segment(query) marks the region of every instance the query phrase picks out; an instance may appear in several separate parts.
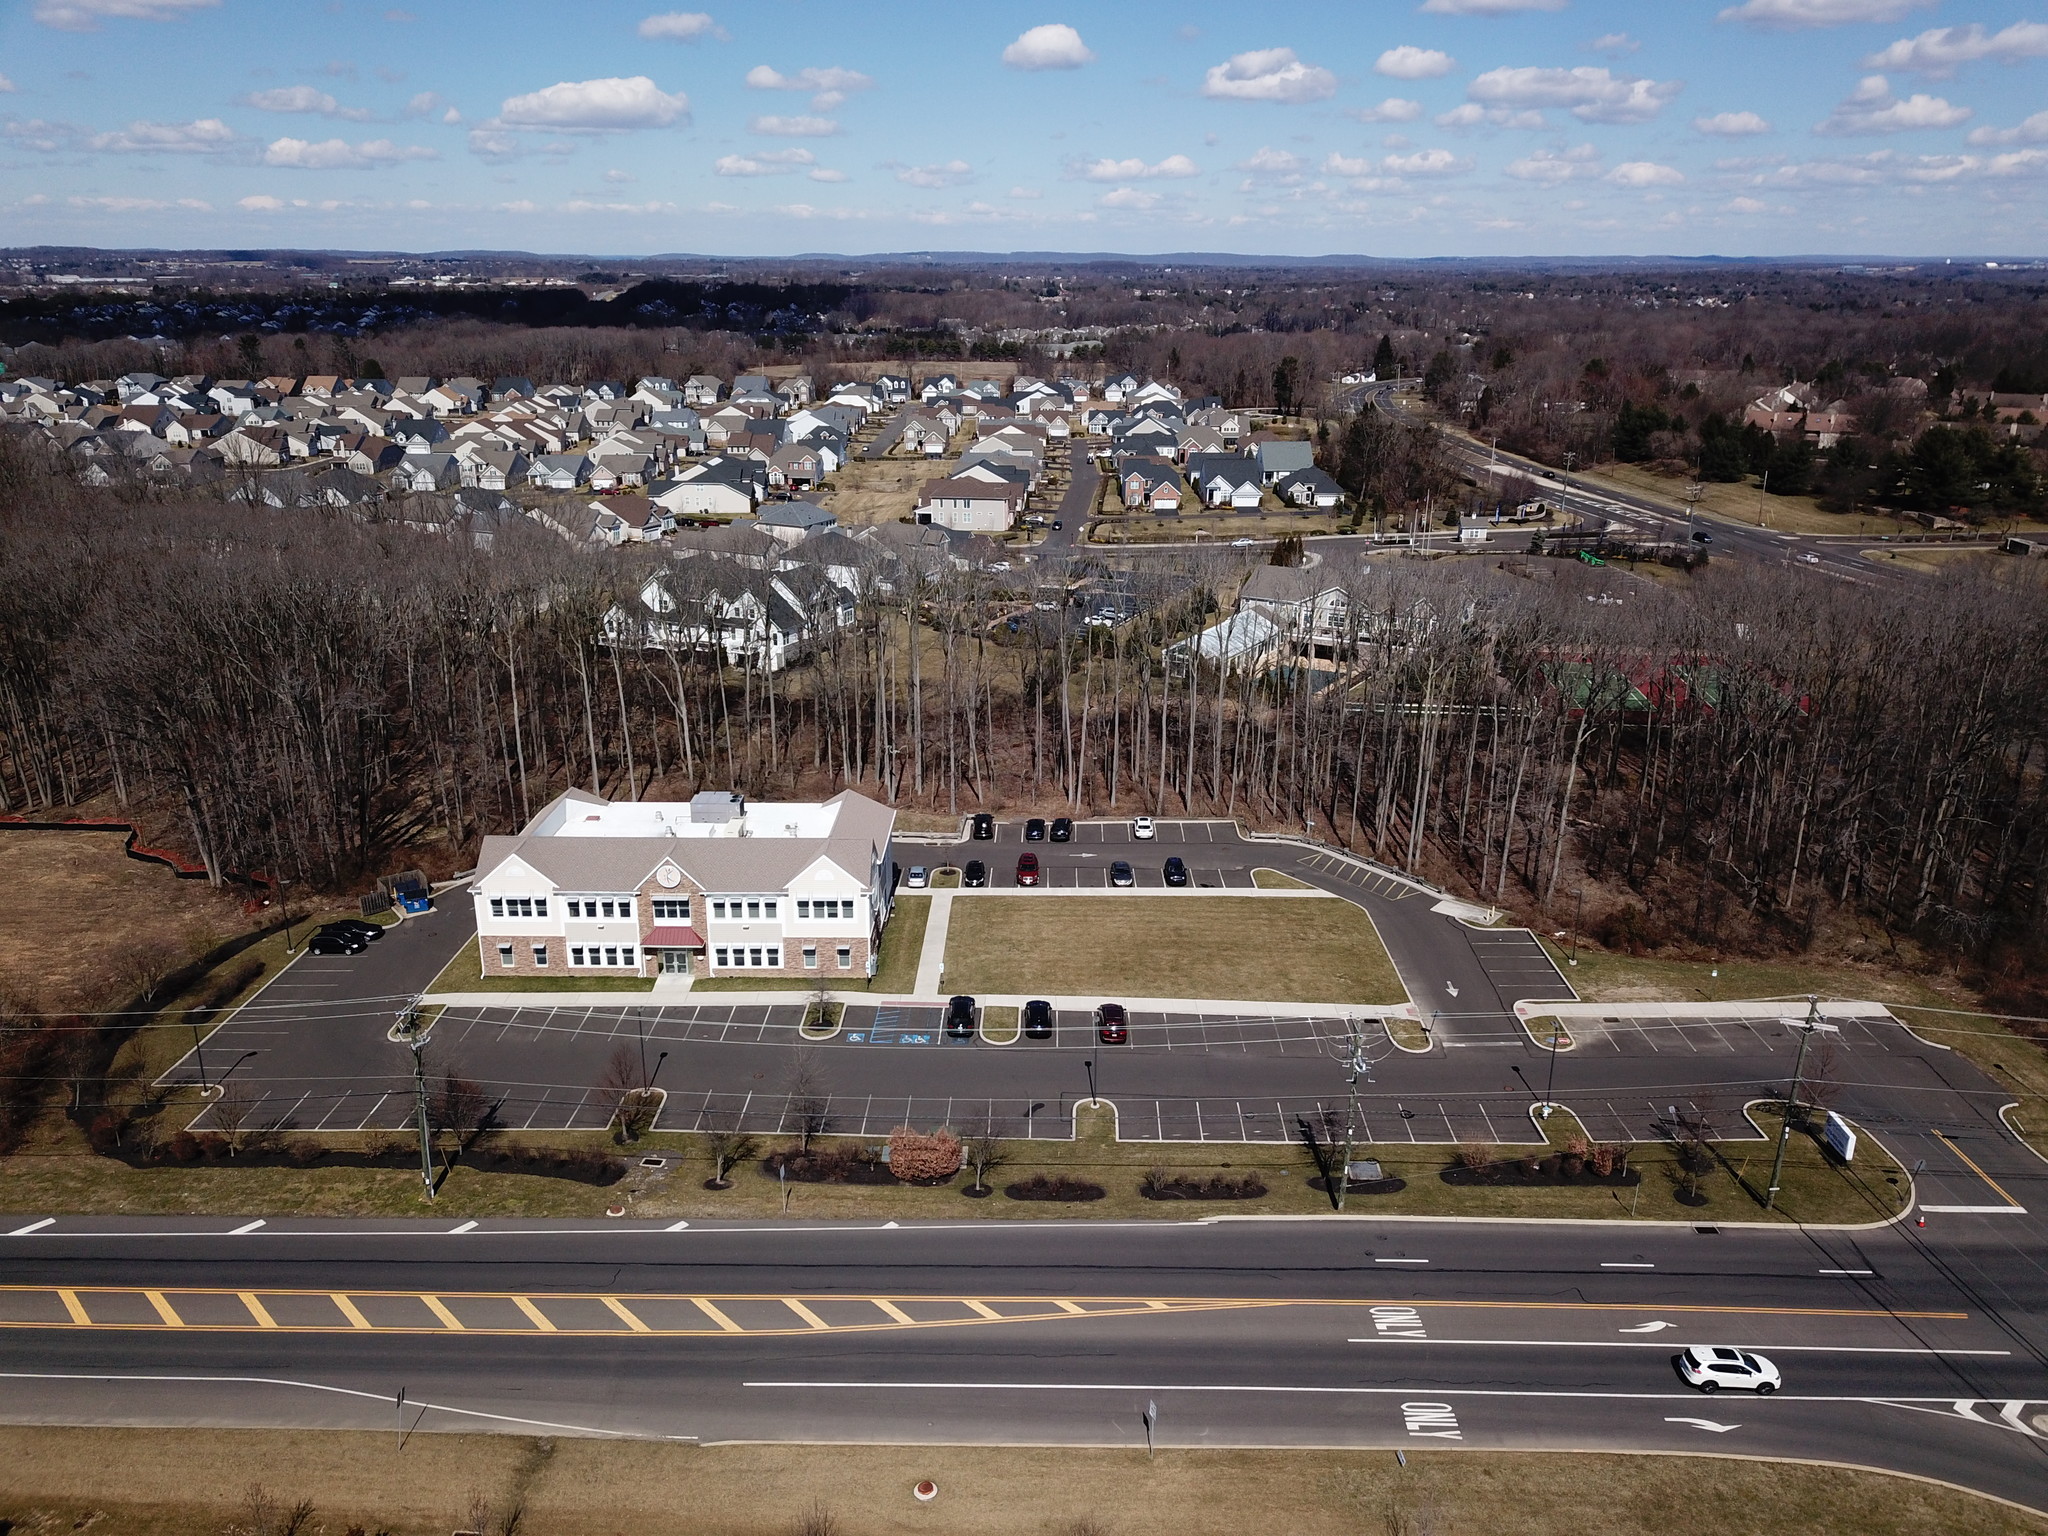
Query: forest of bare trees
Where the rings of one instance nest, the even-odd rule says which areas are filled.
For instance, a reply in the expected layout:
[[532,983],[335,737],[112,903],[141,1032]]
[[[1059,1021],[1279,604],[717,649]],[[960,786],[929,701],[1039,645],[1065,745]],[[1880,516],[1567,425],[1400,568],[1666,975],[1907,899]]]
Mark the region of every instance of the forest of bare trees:
[[[0,516],[0,813],[122,809],[226,875],[258,871],[340,891],[401,862],[464,869],[482,834],[507,830],[570,784],[628,798],[735,785],[758,797],[810,796],[850,785],[909,811],[943,816],[980,808],[1214,814],[1318,835],[1521,911],[1559,910],[1585,886],[1615,943],[1805,948],[1831,911],[1853,908],[1956,954],[2021,966],[2041,947],[2048,602],[2038,585],[1959,575],[1900,591],[1825,581],[1795,570],[1733,569],[1655,600],[1604,606],[1480,562],[1328,561],[1351,604],[1335,653],[1259,670],[1164,666],[1163,649],[1213,621],[1248,569],[1222,550],[1146,558],[1141,616],[1114,628],[1036,609],[1005,573],[894,567],[864,577],[851,626],[826,629],[814,655],[781,674],[601,637],[657,565],[685,607],[700,599],[705,563],[645,552],[580,553],[535,527],[515,523],[489,546],[311,511],[276,514],[201,502],[130,503],[11,463]],[[1037,570],[1038,591],[1092,570]]]

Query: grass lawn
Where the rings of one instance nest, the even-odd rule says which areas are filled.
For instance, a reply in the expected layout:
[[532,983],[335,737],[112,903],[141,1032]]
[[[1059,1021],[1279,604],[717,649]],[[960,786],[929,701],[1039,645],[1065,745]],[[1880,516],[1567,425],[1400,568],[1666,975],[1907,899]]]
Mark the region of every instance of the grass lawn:
[[1168,997],[1377,1004],[1407,1000],[1371,920],[1359,908],[1340,900],[1268,901],[1253,897],[990,896],[956,898],[948,934],[945,967],[949,985],[973,992]]
[[887,993],[909,992],[913,988],[930,910],[929,896],[898,893],[894,914],[884,928],[876,975],[872,981],[857,973],[817,972],[785,977],[715,977],[697,981],[692,987],[694,992],[741,991],[806,991],[823,984],[827,989]]
[[1253,870],[1254,885],[1260,889],[1309,889],[1313,888],[1309,883],[1278,871],[1263,868]]
[[[1738,484],[1706,483],[1697,509],[1703,516],[1740,524],[1802,534],[1866,535],[1918,531],[1917,527],[1894,517],[1866,514],[1840,514],[1823,511],[1811,496],[1786,497],[1765,495],[1753,480]],[[1609,464],[1592,471],[1574,471],[1573,481],[1623,491],[1660,503],[1683,515],[1689,478],[1665,476],[1639,465]]]
[[1581,944],[1576,967],[1569,964],[1570,947],[1544,938],[1543,943],[1574,988],[1585,1000],[1606,1002],[1659,1001],[1715,1002],[1800,997],[1812,992],[1828,997],[1953,1007],[1954,1001],[1916,976],[1852,965],[1735,959],[1707,962],[1678,961],[1600,952]]
[[1016,1042],[1020,1029],[1020,1009],[1014,1006],[988,1005],[982,1011],[981,1035],[991,1044],[1007,1044]]
[[937,462],[896,452],[881,459],[852,458],[835,473],[818,499],[844,526],[867,525],[898,521],[913,512],[922,486],[928,479],[944,477],[951,455]]
[[1936,574],[1961,569],[1997,567],[2017,573],[2035,574],[2012,556],[1995,549],[1935,546],[1908,546],[1903,548],[1867,548],[1860,551],[1863,558],[1874,562],[1891,563],[1923,574]]
[[[739,1170],[727,1192],[703,1189],[712,1167],[698,1136],[657,1131],[622,1149],[604,1132],[534,1134],[515,1138],[532,1146],[600,1148],[633,1159],[658,1151],[674,1159],[661,1171],[632,1166],[625,1181],[603,1188],[555,1178],[458,1166],[446,1178],[431,1209],[424,1202],[417,1173],[409,1169],[175,1167],[138,1169],[82,1151],[74,1131],[64,1145],[0,1160],[0,1182],[9,1214],[190,1214],[353,1217],[424,1215],[460,1219],[516,1216],[594,1218],[617,1202],[637,1218],[771,1220],[782,1214],[780,1187],[753,1163]],[[1076,1139],[1007,1141],[997,1186],[1040,1172],[1081,1177],[1104,1187],[1105,1199],[1084,1204],[962,1199],[963,1176],[946,1187],[791,1185],[788,1215],[805,1220],[1187,1219],[1218,1214],[1326,1214],[1329,1200],[1306,1182],[1313,1171],[1299,1146],[1117,1142],[1113,1112],[1082,1110]],[[1454,1149],[1406,1142],[1357,1150],[1409,1185],[1393,1195],[1351,1198],[1349,1215],[1568,1217],[1609,1220],[1871,1222],[1895,1214],[1906,1183],[1870,1141],[1854,1169],[1837,1169],[1808,1135],[1793,1135],[1778,1212],[1768,1215],[1737,1180],[1761,1183],[1771,1148],[1759,1139],[1722,1143],[1722,1166],[1705,1178],[1706,1206],[1689,1209],[1674,1198],[1680,1186],[1674,1152],[1660,1144],[1639,1147],[1630,1160],[1644,1176],[1639,1189],[1564,1186],[1462,1187],[1440,1181]],[[1256,1200],[1204,1203],[1148,1201],[1137,1192],[1144,1173],[1155,1166],[1196,1173],[1259,1173],[1270,1193]],[[324,1136],[333,1145],[383,1144],[389,1137]],[[1577,1126],[1561,1117],[1546,1129],[1558,1143]],[[1514,1155],[1541,1155],[1534,1122],[1524,1122],[1533,1141]],[[763,1152],[784,1144],[783,1138],[763,1137]],[[1103,1091],[1113,1104],[1117,1086],[1110,1076]]]
[[[2048,1522],[1943,1486],[1870,1472],[1746,1459],[1407,1449],[1405,1467],[1386,1450],[1214,1450],[1173,1448],[1169,1420],[1162,1450],[1025,1447],[734,1444],[699,1447],[640,1440],[419,1433],[403,1444],[388,1431],[0,1427],[0,1516],[25,1533],[90,1529],[98,1536],[214,1536],[224,1529],[257,1529],[248,1500],[254,1486],[285,1507],[308,1500],[313,1531],[354,1527],[406,1536],[499,1526],[515,1506],[527,1536],[642,1530],[677,1536],[770,1536],[829,1530],[864,1536],[943,1531],[952,1536],[1190,1536],[1272,1530],[1316,1536],[1494,1530],[1525,1536],[1711,1536],[1763,1528],[1885,1536],[2039,1536]],[[941,1488],[933,1506],[919,1506],[910,1489],[926,1477]]]
[[427,990],[431,993],[470,992],[545,993],[574,992],[605,992],[644,993],[652,991],[654,979],[617,976],[542,976],[483,971],[477,945],[471,941],[465,942]]

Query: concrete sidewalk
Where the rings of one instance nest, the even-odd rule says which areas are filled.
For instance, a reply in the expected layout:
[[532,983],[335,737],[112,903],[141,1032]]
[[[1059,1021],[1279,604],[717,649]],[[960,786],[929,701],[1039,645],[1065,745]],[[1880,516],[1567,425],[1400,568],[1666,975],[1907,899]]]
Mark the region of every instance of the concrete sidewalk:
[[950,890],[936,890],[931,893],[927,919],[914,986],[918,995],[936,994],[941,990],[945,950],[950,922],[950,908],[957,892]]
[[[1112,999],[1133,1011],[1261,1018],[1414,1016],[1412,1006],[1405,1003],[1301,1002],[1050,994],[976,994],[977,1002],[984,1005],[1017,1006],[1039,997],[1059,1008],[1088,1009]],[[422,1000],[427,1006],[544,1009],[552,1008],[659,1009],[666,1007],[795,1006],[808,1004],[816,995],[809,990],[708,992],[701,984],[683,1000],[660,999],[649,993],[593,992],[588,993],[480,992],[430,994]],[[832,988],[832,999],[849,1004],[874,1004],[887,1007],[944,1007],[949,995],[942,991],[889,994]]]

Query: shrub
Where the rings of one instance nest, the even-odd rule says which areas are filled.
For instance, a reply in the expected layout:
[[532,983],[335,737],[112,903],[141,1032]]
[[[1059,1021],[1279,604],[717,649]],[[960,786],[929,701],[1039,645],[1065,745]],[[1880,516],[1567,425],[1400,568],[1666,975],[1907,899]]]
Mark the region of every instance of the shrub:
[[889,1167],[898,1180],[913,1183],[939,1182],[952,1177],[963,1165],[963,1149],[959,1139],[949,1131],[942,1129],[928,1135],[920,1134],[905,1125],[892,1130],[889,1140]]
[[1489,1166],[1499,1160],[1496,1149],[1490,1145],[1479,1143],[1463,1143],[1457,1148],[1456,1159],[1460,1166],[1477,1169]]
[[325,1155],[326,1148],[318,1142],[308,1139],[301,1138],[292,1140],[285,1149],[285,1156],[292,1166],[301,1168],[310,1166]]
[[87,1139],[94,1153],[109,1155],[118,1151],[121,1145],[125,1125],[120,1116],[111,1110],[103,1110],[94,1116],[87,1128]]
[[1603,1177],[1609,1176],[1626,1167],[1627,1148],[1615,1145],[1603,1144],[1592,1147],[1589,1159],[1595,1173]]
[[1581,1158],[1586,1157],[1590,1151],[1590,1144],[1583,1136],[1571,1135],[1564,1140],[1562,1148],[1565,1155]]
[[199,1139],[187,1130],[180,1130],[173,1134],[168,1141],[168,1149],[172,1157],[179,1162],[190,1163],[197,1161],[203,1155]]
[[201,1154],[210,1160],[217,1161],[225,1159],[232,1155],[232,1149],[228,1138],[218,1133],[208,1132],[199,1134],[197,1141]]
[[1041,1173],[1007,1186],[1005,1193],[1010,1199],[1042,1201],[1083,1202],[1101,1199],[1106,1194],[1101,1186],[1063,1175],[1050,1178]]

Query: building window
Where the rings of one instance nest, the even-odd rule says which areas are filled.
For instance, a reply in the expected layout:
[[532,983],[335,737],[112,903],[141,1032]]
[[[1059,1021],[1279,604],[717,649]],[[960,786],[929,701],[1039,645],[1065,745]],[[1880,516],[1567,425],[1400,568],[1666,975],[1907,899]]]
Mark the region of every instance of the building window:
[[814,970],[818,968],[819,964],[817,947],[813,945],[807,945],[802,949],[804,969]]
[[623,965],[630,968],[637,968],[637,962],[635,956],[635,946],[627,945],[622,948],[621,953]]
[[715,963],[721,967],[726,967],[729,963],[728,957],[729,953],[728,949],[722,947],[715,949]]
[[509,944],[500,944],[497,949],[502,968],[510,970],[514,964],[514,953],[513,946]]
[[767,958],[766,963],[769,968],[781,968],[783,963],[782,952],[779,948],[770,948],[767,952]]
[[688,899],[672,899],[654,898],[653,903],[653,915],[656,921],[678,921],[687,922],[690,917],[690,903]]
[[616,947],[606,947],[604,964],[608,967],[614,967],[618,965],[618,951]]
[[838,968],[843,971],[850,970],[852,966],[852,950],[850,946],[839,946],[837,950],[837,958]]
[[572,946],[569,950],[569,962],[572,967],[581,967],[585,965],[585,952],[583,946]]
[[548,906],[547,899],[543,897],[536,900],[534,904],[536,916],[544,918],[548,915]]
[[614,916],[614,910],[615,902],[608,900],[601,902],[602,916],[609,918]]
[[536,968],[546,968],[549,963],[549,956],[547,946],[543,944],[533,945],[533,962]]
[[727,903],[723,901],[714,901],[712,905],[713,915],[716,919],[723,920],[727,918]]
[[752,948],[749,952],[750,957],[749,964],[757,969],[763,965],[763,951],[759,948]]
[[764,903],[764,916],[769,920],[777,919],[777,902],[772,899]]
[[746,905],[746,916],[751,919],[757,919],[761,917],[761,904],[757,901],[748,901]]
[[[797,903],[797,917],[802,920],[811,917],[811,902],[799,899]],[[820,903],[821,909],[824,904]]]
[[570,899],[567,903],[567,915],[573,919],[581,916],[581,904],[578,900]]
[[634,916],[633,903],[631,899],[625,899],[618,902],[619,917],[629,919]]
[[503,917],[505,913],[504,908],[505,904],[502,897],[491,897],[490,902],[491,915],[495,917]]

